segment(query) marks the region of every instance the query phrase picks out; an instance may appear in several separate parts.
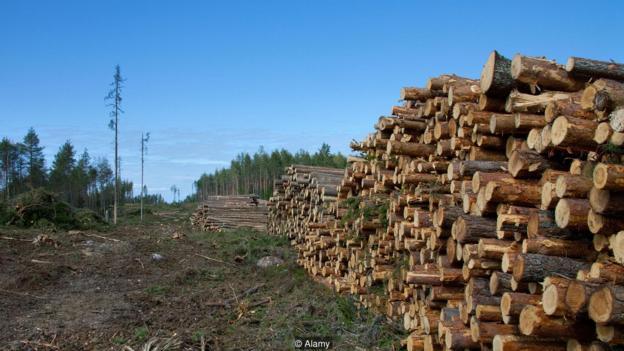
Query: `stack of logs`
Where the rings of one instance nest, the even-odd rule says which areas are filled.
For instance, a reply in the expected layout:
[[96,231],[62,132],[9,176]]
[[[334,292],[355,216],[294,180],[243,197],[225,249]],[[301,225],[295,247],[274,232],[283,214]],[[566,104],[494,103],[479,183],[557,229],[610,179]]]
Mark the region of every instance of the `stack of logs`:
[[197,208],[190,218],[191,224],[202,231],[220,232],[225,229],[250,228],[260,231],[266,230],[267,216],[268,210],[267,205],[267,201],[259,199],[254,195],[231,195],[229,196],[208,196]]
[[624,216],[624,170],[623,160],[624,124],[624,65],[572,57],[566,66],[548,60],[517,55],[511,60],[493,51],[486,62],[479,81],[448,74],[429,79],[425,88],[402,88],[403,106],[393,106],[391,116],[379,118],[374,132],[361,142],[353,142],[351,148],[362,153],[362,159],[352,159],[337,187],[335,197],[310,196],[308,187],[296,183],[295,170],[277,184],[270,206],[269,231],[289,235],[299,254],[299,262],[311,274],[341,293],[352,293],[362,305],[386,314],[389,318],[400,320],[411,335],[402,341],[408,350],[607,350],[624,342]]

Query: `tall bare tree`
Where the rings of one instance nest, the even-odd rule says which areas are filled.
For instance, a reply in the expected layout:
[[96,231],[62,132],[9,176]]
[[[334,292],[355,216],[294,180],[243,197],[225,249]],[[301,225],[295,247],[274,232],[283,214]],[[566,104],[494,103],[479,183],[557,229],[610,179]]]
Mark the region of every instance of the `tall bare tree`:
[[144,157],[147,152],[147,141],[148,143],[150,137],[150,133],[149,132],[144,135],[142,132],[141,141],[141,188],[140,211],[140,215],[141,223],[143,220],[143,205],[145,193],[144,178]]
[[119,126],[119,115],[124,112],[121,108],[121,102],[122,100],[121,93],[125,79],[121,76],[120,69],[120,65],[115,66],[114,80],[111,84],[112,87],[105,99],[108,100],[112,100],[112,102],[108,104],[112,109],[110,113],[111,120],[109,122],[109,128],[114,131],[115,135],[114,141],[115,147],[114,194],[113,217],[113,223],[117,224],[119,190],[120,169],[119,148],[118,136],[119,132],[118,124]]

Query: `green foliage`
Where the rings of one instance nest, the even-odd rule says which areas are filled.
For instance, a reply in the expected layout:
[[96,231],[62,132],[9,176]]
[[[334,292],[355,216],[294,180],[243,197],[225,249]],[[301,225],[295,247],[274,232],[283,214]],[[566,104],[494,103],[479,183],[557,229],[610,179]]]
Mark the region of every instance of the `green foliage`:
[[169,292],[169,288],[167,287],[162,286],[158,285],[154,285],[145,289],[145,292],[150,295],[164,295]]
[[355,196],[345,200],[343,203],[348,207],[346,212],[341,219],[340,223],[343,225],[356,219],[360,216],[360,198]]
[[195,183],[196,193],[185,200],[189,201],[201,201],[205,196],[216,195],[247,194],[254,193],[265,199],[269,198],[272,193],[273,180],[283,174],[284,168],[292,164],[298,164],[342,168],[346,167],[346,157],[340,153],[332,153],[329,145],[323,144],[317,152],[312,154],[306,151],[301,150],[294,154],[284,149],[272,151],[269,155],[262,147],[254,154],[242,153],[232,160],[229,167],[218,170],[211,174],[203,174]]
[[145,340],[149,334],[149,331],[147,327],[143,326],[144,327],[139,327],[135,329],[134,334],[135,339],[140,342]]

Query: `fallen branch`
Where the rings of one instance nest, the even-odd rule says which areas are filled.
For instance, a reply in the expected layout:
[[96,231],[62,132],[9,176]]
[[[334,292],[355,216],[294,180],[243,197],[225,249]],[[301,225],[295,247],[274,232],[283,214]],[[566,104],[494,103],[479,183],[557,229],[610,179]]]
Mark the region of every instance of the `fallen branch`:
[[[238,305],[238,298],[232,298],[219,302],[211,302],[207,303],[208,306],[227,307],[231,306],[232,302],[237,302]],[[265,286],[264,282],[246,290],[240,294],[238,295],[242,298],[243,298],[252,294],[258,291],[261,287]],[[234,292],[234,296],[236,297],[236,295]]]
[[224,264],[229,265],[235,267],[237,266],[231,263],[225,262],[224,261],[213,258],[206,256],[198,254],[194,254],[197,256],[208,260],[213,261]]
[[30,297],[38,299],[44,299],[46,298],[26,293],[22,293],[8,290],[2,289],[0,289],[0,292],[2,292],[15,295],[20,296]]
[[5,236],[1,236],[0,239],[9,240],[17,241],[28,242],[32,242],[32,239],[21,239],[10,237]]
[[115,242],[119,242],[122,241],[117,239],[111,238],[110,238],[103,236],[95,234],[82,233],[86,236],[100,238],[102,239],[111,241]]

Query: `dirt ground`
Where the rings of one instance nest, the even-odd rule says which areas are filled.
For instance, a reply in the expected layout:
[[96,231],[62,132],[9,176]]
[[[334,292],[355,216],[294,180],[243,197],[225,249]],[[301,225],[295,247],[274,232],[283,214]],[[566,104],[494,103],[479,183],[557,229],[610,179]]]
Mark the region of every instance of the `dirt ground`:
[[[284,238],[273,237],[263,233],[243,230],[220,233],[195,233],[188,225],[188,211],[170,210],[153,213],[142,226],[135,220],[103,231],[51,232],[44,233],[51,239],[37,244],[31,242],[43,231],[0,227],[0,350],[291,350],[296,336],[320,336],[332,338],[334,350],[394,349],[398,343],[397,328],[383,319],[359,310],[351,300],[337,295],[309,278],[295,263],[294,252]],[[256,261],[266,255],[281,257],[285,263],[271,268],[257,268]]]

